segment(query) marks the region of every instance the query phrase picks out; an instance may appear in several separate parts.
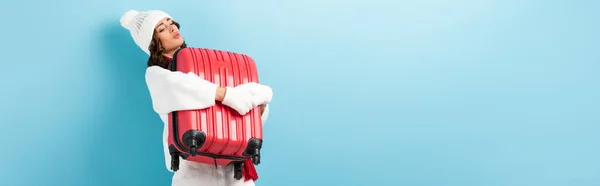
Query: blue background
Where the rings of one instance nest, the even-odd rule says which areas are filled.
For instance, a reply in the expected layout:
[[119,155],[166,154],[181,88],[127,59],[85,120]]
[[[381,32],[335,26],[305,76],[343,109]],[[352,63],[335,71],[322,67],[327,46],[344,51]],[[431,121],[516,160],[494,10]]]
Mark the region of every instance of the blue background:
[[77,0],[21,0],[4,3],[0,12],[2,45],[0,141],[3,152],[0,156],[0,185],[13,186],[54,185],[170,185],[171,175],[164,166],[161,139],[163,125],[152,109],[144,78],[146,55],[136,46],[126,30],[119,25],[119,18],[127,10],[161,9],[169,13],[182,24],[182,33],[190,45],[247,53],[257,60],[263,83],[272,86],[275,92],[270,118],[265,127],[266,139],[258,186],[352,185],[462,186],[600,186],[600,55],[600,12],[599,1],[497,0],[420,1],[292,0],[222,1],[97,0],[88,2]]

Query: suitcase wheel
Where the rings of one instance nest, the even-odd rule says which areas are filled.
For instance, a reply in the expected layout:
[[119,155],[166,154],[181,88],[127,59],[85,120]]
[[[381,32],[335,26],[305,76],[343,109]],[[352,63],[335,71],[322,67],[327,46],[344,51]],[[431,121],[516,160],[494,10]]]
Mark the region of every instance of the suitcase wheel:
[[178,171],[179,167],[179,155],[176,154],[178,153],[171,153],[171,170],[175,171],[174,172]]
[[190,146],[190,155],[192,156],[196,156],[197,154],[197,147],[196,146],[192,146],[191,148]]
[[253,164],[257,165],[260,164],[260,149],[259,147],[255,147],[254,150],[254,152],[252,158]]
[[236,180],[240,180],[242,177],[242,162],[237,162],[235,163],[234,164],[234,177]]
[[189,154],[190,152],[191,156],[196,156],[197,154],[198,140],[194,137],[192,137],[190,141],[191,141],[190,149]]
[[252,163],[256,165],[260,164],[260,153],[262,144],[262,140],[254,138],[253,138],[249,140],[247,148],[244,153],[244,155],[249,156],[251,157],[252,161]]
[[260,164],[260,155],[254,155],[252,159],[253,163],[253,164],[257,165]]
[[206,136],[203,131],[197,130],[189,130],[184,133],[182,137],[184,145],[188,147],[188,152],[191,156],[195,156],[198,154],[198,150],[201,148],[205,141],[206,137]]

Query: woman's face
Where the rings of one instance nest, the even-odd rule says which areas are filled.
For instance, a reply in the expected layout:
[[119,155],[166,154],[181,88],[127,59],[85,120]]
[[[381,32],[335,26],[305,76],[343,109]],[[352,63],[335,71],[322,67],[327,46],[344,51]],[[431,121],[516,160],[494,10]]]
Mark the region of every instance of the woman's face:
[[173,52],[176,50],[184,43],[184,41],[180,34],[179,30],[175,24],[174,23],[172,19],[168,18],[164,18],[158,23],[157,24],[155,30],[156,35],[154,36],[157,37],[160,41],[161,45],[164,49],[166,54],[167,53]]

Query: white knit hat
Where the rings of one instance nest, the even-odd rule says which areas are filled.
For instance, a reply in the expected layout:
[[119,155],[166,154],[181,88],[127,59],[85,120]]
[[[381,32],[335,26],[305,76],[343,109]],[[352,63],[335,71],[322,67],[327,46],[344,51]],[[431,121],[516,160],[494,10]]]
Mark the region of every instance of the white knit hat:
[[120,22],[123,27],[129,30],[133,39],[138,46],[145,52],[150,55],[149,47],[152,40],[152,38],[156,24],[161,20],[166,17],[171,18],[168,14],[162,11],[158,10],[151,10],[143,12],[139,12],[134,10],[130,10],[125,12],[120,19]]

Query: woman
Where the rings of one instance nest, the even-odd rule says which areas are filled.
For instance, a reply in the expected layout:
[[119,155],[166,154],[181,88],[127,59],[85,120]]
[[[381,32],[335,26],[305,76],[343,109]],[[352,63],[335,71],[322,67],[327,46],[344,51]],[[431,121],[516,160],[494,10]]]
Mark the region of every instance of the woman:
[[[122,26],[129,30],[135,43],[145,52],[150,55],[145,76],[155,112],[159,115],[164,124],[163,137],[164,152],[167,169],[171,171],[170,167],[171,157],[169,153],[167,144],[168,128],[168,113],[179,110],[200,109],[211,107],[218,101],[243,115],[259,105],[263,108],[262,119],[264,124],[268,116],[268,104],[271,100],[272,92],[270,87],[255,83],[248,83],[233,87],[220,87],[213,83],[205,80],[195,74],[169,71],[167,67],[170,60],[177,49],[187,47],[179,31],[180,25],[164,12],[159,10],[140,12],[131,10],[124,13],[120,20]],[[232,166],[217,166],[186,161],[180,158],[179,170],[173,175],[172,186],[185,186],[189,185],[200,186],[253,186],[257,177],[250,173],[244,174],[245,177],[239,180],[234,179]]]

